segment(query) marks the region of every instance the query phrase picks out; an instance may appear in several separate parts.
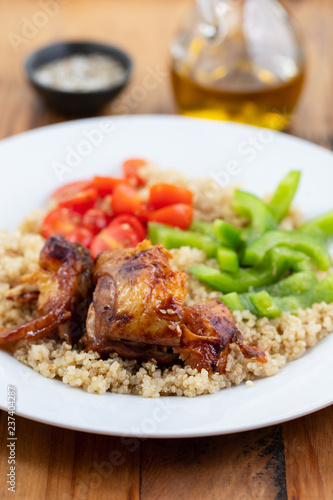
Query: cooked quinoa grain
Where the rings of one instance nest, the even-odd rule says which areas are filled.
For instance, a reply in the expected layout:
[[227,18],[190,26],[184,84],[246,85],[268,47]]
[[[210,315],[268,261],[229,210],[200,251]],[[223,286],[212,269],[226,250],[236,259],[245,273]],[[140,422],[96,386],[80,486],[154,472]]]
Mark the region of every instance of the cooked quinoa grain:
[[[23,341],[18,344],[13,354],[16,359],[48,378],[56,378],[73,387],[81,388],[91,393],[103,394],[108,391],[120,394],[132,394],[150,397],[169,395],[192,397],[204,394],[210,394],[243,382],[252,388],[254,379],[275,375],[286,363],[302,356],[306,350],[333,331],[333,304],[322,303],[305,310],[299,310],[297,316],[285,313],[277,319],[257,318],[248,311],[234,313],[237,326],[242,333],[245,344],[261,346],[267,352],[267,363],[244,358],[237,345],[231,345],[225,374],[210,374],[205,370],[200,371],[179,365],[166,369],[159,368],[154,362],[138,363],[134,360],[126,360],[114,353],[103,361],[96,352],[83,352],[63,342],[46,339],[31,342]],[[33,306],[19,304],[5,299],[9,290],[17,285],[22,276],[34,271],[44,240],[39,234],[42,212],[34,212],[11,237],[7,232],[0,233],[0,322],[2,326],[11,326],[23,323],[33,318],[36,312]],[[151,182],[173,182],[189,186],[194,192],[196,214],[200,219],[209,221],[219,217],[239,227],[244,226],[244,221],[233,212],[231,205],[233,188],[222,190],[212,181],[191,181],[177,172],[161,172],[153,165],[148,165],[146,174]],[[188,267],[205,262],[206,256],[201,250],[184,247],[172,251],[171,266],[186,272],[188,292],[186,303],[190,305],[221,295],[200,282],[187,271]],[[285,229],[292,229],[302,224],[302,218],[298,211],[292,210],[282,224]],[[209,265],[218,267],[216,260],[210,260]],[[211,193],[210,198],[203,193]]]

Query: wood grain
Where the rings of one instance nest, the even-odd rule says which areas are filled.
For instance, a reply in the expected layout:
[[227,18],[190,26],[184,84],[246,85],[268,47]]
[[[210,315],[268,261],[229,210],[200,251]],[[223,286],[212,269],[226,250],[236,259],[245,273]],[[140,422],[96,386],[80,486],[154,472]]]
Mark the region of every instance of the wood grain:
[[286,462],[288,464],[286,471],[288,490],[288,498],[292,500],[305,499],[313,500],[318,499],[329,499],[333,498],[333,434],[332,430],[333,416],[333,406],[329,408],[300,419],[286,423],[283,430]]
[[283,500],[287,498],[285,478],[285,465],[281,426],[274,426],[257,431],[227,436],[186,440],[156,440],[144,442],[142,450],[142,478],[141,495],[144,500],[167,500],[171,499],[184,500],[191,498],[199,499],[208,498],[212,500],[235,498],[242,500],[246,500],[250,498]]
[[[203,439],[139,441],[93,435],[55,428],[17,417],[17,499],[96,499],[155,499],[221,499],[308,500],[333,498],[333,425],[333,406],[314,414],[283,425],[237,435]],[[133,99],[149,71],[167,72],[169,67],[169,43],[192,0],[63,0],[56,15],[50,16],[45,24],[15,50],[10,42],[10,34],[23,35],[24,22],[32,21],[41,8],[39,2],[32,0],[1,0],[0,5],[0,111],[0,139],[36,127],[63,121],[67,118],[46,108],[25,82],[22,68],[23,58],[37,47],[61,39],[94,39],[116,44],[128,51],[136,62],[132,81],[122,95],[117,107],[108,105],[101,113],[176,113],[168,76],[164,75],[143,99]],[[307,55],[307,75],[305,87],[288,132],[333,149],[333,143],[333,2],[329,0],[284,0],[284,4],[292,11],[302,31]],[[0,434],[0,499],[12,498],[13,494],[6,492],[5,478],[8,471],[7,456],[7,414],[1,411]]]
[[[48,426],[17,417],[17,469],[16,498],[27,500],[34,499],[57,500],[90,500],[94,499],[105,500],[109,499],[120,500],[124,499],[138,500],[139,496],[140,472],[140,441],[135,439],[119,438],[82,433]],[[7,464],[4,458],[6,452],[7,434],[7,421],[6,414],[2,411],[1,420],[0,444],[1,454],[0,469],[1,485],[0,498],[13,498],[13,493],[5,492],[4,479],[8,471]]]

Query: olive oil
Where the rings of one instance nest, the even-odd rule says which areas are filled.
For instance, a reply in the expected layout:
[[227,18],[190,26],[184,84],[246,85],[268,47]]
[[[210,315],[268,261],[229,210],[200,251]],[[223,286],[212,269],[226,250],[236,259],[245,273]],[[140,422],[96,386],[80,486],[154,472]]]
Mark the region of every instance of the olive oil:
[[[304,77],[304,68],[293,67],[287,79],[284,71],[278,71],[270,61],[269,67],[258,67],[250,61],[239,61],[231,68],[220,66],[209,73],[188,71],[188,65],[174,64],[171,73],[175,97],[180,113],[187,116],[232,121],[280,130],[286,127],[290,120],[303,85]],[[288,60],[284,66],[288,68]]]

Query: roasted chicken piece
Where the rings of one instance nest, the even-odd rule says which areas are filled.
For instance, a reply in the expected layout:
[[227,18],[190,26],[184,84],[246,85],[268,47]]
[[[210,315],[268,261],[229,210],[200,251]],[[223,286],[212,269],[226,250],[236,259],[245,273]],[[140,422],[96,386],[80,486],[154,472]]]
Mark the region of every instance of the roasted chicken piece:
[[97,260],[94,275],[96,286],[88,313],[86,329],[86,337],[82,339],[86,347],[104,355],[114,352],[126,357],[140,360],[153,359],[164,364],[174,364],[181,359],[192,368],[205,369],[222,373],[225,369],[226,362],[231,343],[237,343],[246,357],[254,357],[262,361],[266,360],[264,352],[255,347],[251,348],[243,345],[241,333],[237,330],[231,311],[220,301],[215,299],[190,307],[184,305],[186,293],[186,274],[171,268],[169,261],[170,253],[160,245],[152,246],[149,241],[144,241],[134,249],[119,249],[103,252]]
[[185,307],[182,331],[182,335],[179,348],[174,349],[174,352],[179,353],[181,359],[193,368],[204,369],[224,373],[230,348],[230,344],[238,344],[245,358],[256,358],[260,361],[265,362],[267,358],[261,349],[244,345],[241,333],[236,327],[234,318],[229,308],[220,299],[216,298],[197,304],[192,307]]
[[23,283],[17,287],[16,292],[10,294],[9,299],[25,302],[37,298],[37,308],[39,317],[23,325],[13,328],[0,328],[0,344],[5,344],[23,339],[34,339],[43,337],[55,332],[63,339],[70,343],[76,343],[84,331],[87,311],[91,297],[93,262],[89,251],[78,243],[74,244],[67,242],[63,237],[51,237],[46,242],[41,252],[39,262],[39,269],[33,274],[24,278]]
[[94,275],[96,286],[93,296],[93,301],[89,308],[87,320],[87,347],[104,354],[119,350],[117,346],[121,342],[128,346],[128,350],[134,349],[131,357],[136,357],[137,350],[142,351],[142,343],[146,345],[143,350],[155,346],[179,346],[179,340],[182,333],[180,327],[182,321],[184,300],[186,295],[186,278],[185,274],[171,269],[168,260],[169,253],[159,245],[152,247],[149,241],[143,241],[137,248],[119,249],[103,252],[97,260]]

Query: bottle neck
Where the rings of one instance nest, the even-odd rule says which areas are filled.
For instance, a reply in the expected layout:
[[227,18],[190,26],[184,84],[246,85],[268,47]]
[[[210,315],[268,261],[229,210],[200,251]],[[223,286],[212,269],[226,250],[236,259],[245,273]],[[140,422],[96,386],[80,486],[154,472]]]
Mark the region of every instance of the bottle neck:
[[229,31],[242,32],[243,26],[245,0],[196,0],[197,10],[204,26],[203,31],[207,33],[208,37],[210,32],[212,33],[219,31],[227,22]]

